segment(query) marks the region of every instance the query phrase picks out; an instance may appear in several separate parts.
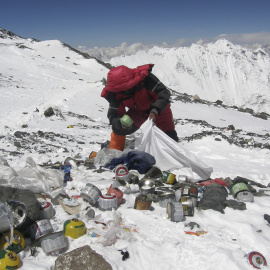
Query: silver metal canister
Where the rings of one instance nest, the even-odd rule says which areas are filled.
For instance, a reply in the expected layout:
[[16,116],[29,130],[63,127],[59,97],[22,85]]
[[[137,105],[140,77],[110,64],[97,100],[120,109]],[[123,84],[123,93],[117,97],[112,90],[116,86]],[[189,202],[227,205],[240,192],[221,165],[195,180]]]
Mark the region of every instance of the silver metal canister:
[[176,201],[175,194],[173,191],[169,191],[167,192],[162,193],[158,196],[159,200],[159,205],[164,208],[166,208],[168,203],[170,202],[174,202]]
[[244,202],[254,202],[254,196],[251,192],[247,191],[241,191],[239,192],[238,192],[236,196],[237,200]]
[[87,184],[86,184],[85,188],[82,189],[81,193],[81,197],[85,200],[89,202],[93,207],[97,202],[102,193],[101,192],[96,186],[90,183],[89,183]]
[[184,212],[182,204],[179,202],[169,202],[167,205],[166,214],[167,212],[167,218],[174,222],[179,222],[184,220]]
[[45,236],[40,240],[43,251],[47,254],[58,256],[60,252],[64,250],[67,246],[67,242],[64,236],[62,231],[58,232],[55,232],[48,234]]
[[181,197],[181,201],[183,208],[185,217],[186,216],[193,216],[194,214],[194,207],[192,197],[184,196]]
[[117,197],[113,194],[108,195],[108,194],[106,195],[101,195],[99,199],[99,209],[104,211],[108,210],[112,210],[114,207],[114,209],[117,208],[118,205],[117,201]]
[[127,183],[131,183],[131,175],[129,173],[127,166],[123,165],[125,164],[120,164],[115,167],[115,176],[116,180],[121,179],[121,180],[125,180]]
[[53,232],[54,230],[51,223],[49,219],[43,219],[45,220],[41,220],[34,223],[29,227],[29,231],[31,239],[33,240],[37,240],[46,235]]
[[9,208],[9,207],[4,204],[4,203],[0,201],[0,233],[6,232],[6,231],[11,230],[12,227],[13,229],[13,217],[12,213]]
[[40,213],[39,220],[47,219],[51,219],[55,214],[55,210],[50,202],[46,201],[40,201],[41,209]]

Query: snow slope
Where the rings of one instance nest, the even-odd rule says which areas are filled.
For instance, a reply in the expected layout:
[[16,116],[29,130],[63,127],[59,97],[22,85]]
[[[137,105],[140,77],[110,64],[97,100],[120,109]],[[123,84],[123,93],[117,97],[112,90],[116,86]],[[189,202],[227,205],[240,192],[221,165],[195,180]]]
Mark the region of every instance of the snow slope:
[[[58,41],[37,41],[7,36],[0,40],[0,116],[0,153],[16,171],[25,167],[26,158],[30,157],[41,166],[64,162],[65,158],[78,156],[87,157],[91,151],[100,151],[100,144],[109,139],[111,131],[106,116],[108,103],[99,96],[103,87],[101,82],[109,70],[92,59],[86,59],[65,47]],[[212,210],[200,210],[196,208],[193,217],[187,217],[184,222],[174,223],[166,218],[166,209],[160,207],[158,203],[152,203],[152,211],[140,211],[133,209],[137,194],[135,184],[132,192],[123,188],[125,202],[116,210],[103,212],[94,207],[98,221],[107,222],[121,217],[124,225],[135,228],[138,232],[122,232],[121,237],[112,245],[104,245],[104,236],[109,228],[102,229],[102,225],[86,219],[82,212],[79,218],[85,222],[87,228],[94,228],[101,233],[101,238],[95,238],[85,235],[75,240],[68,238],[69,245],[68,251],[87,244],[109,262],[115,270],[169,269],[238,270],[255,269],[246,261],[245,254],[255,250],[263,254],[269,263],[270,243],[270,229],[263,215],[269,213],[269,196],[255,197],[254,203],[246,203],[247,209],[242,211],[225,208],[225,214]],[[270,159],[269,148],[255,147],[253,143],[245,144],[244,147],[227,141],[224,136],[235,136],[248,141],[253,138],[265,145],[269,144],[270,119],[264,120],[234,109],[194,102],[191,103],[173,99],[172,108],[180,141],[183,146],[213,168],[212,178],[219,177],[245,177],[267,186],[270,181]],[[113,181],[114,173],[108,170],[102,171],[90,169],[82,165],[71,169],[72,181],[64,188],[69,196],[79,194],[86,183],[92,183],[105,193]],[[33,269],[38,270],[53,269],[56,257],[47,255],[39,247],[36,256],[30,256],[30,250],[28,246],[20,255],[23,262],[21,269],[26,270]],[[165,70],[157,59],[169,57],[143,54],[145,63],[157,61],[153,71],[167,83],[172,74]],[[71,218],[59,205],[55,207],[57,214],[51,222],[61,230],[65,221]],[[188,235],[185,231],[197,231],[185,226],[190,222],[197,222],[206,233],[200,236]],[[169,84],[180,90],[184,87],[174,69],[175,78]],[[128,58],[126,63],[135,66],[140,63],[142,56],[138,54],[132,58]],[[44,111],[50,106],[55,109],[56,114],[51,117],[44,117]],[[122,262],[121,249],[129,250],[130,258]],[[226,128],[233,124],[237,130],[243,130],[236,134]],[[189,140],[192,136],[206,132],[202,138]],[[85,202],[81,201],[83,209],[89,205]],[[166,68],[170,68],[172,62],[168,60]],[[206,87],[205,94],[211,96]],[[139,130],[133,137],[141,135]],[[263,83],[257,87],[265,88]],[[241,95],[238,100],[245,100]],[[177,178],[180,172],[175,171]],[[230,89],[229,93],[233,93],[234,89]],[[28,48],[18,48],[23,45]],[[232,195],[227,196],[232,200]]]

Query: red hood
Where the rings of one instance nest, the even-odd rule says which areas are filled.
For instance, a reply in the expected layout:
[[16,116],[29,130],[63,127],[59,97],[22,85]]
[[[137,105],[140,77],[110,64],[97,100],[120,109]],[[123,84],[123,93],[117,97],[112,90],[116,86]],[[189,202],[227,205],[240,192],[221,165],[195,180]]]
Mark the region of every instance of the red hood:
[[123,65],[115,68],[113,68],[108,72],[107,79],[107,85],[102,91],[101,95],[102,97],[106,97],[109,93],[109,92],[113,92],[115,93],[125,91],[130,89],[136,85],[143,80],[148,75],[149,69],[151,72],[151,70],[154,65],[152,64],[148,64],[146,65],[140,66],[134,69],[131,69]]

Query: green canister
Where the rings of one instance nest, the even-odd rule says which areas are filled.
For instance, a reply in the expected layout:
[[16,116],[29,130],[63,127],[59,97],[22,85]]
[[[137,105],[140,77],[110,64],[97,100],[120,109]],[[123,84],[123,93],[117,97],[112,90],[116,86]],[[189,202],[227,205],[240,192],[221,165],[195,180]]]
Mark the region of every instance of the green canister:
[[126,127],[130,127],[132,125],[133,121],[129,116],[125,114],[120,120],[121,124]]
[[246,184],[241,182],[236,184],[232,187],[231,191],[233,196],[236,197],[237,194],[241,191],[248,191],[248,188]]
[[167,171],[164,171],[163,170],[161,179],[164,183],[169,184],[174,184],[176,180],[176,175],[171,173]]

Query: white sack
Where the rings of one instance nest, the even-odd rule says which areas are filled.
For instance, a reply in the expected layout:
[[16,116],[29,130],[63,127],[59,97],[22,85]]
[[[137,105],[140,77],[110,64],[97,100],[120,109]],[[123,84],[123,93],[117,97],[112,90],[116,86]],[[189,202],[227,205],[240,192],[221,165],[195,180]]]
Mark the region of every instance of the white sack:
[[170,171],[187,167],[192,169],[202,180],[208,179],[213,171],[213,169],[200,160],[182,146],[172,139],[166,134],[154,125],[152,121],[148,119],[140,128],[142,132],[141,138],[137,139],[135,143],[135,148],[140,151],[143,151],[150,154],[155,157],[156,161],[156,165],[163,171]]

